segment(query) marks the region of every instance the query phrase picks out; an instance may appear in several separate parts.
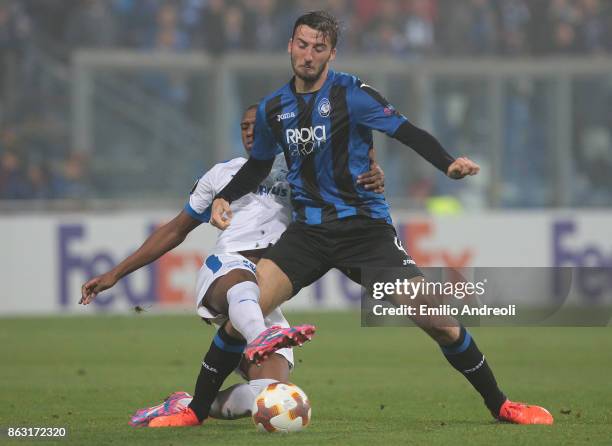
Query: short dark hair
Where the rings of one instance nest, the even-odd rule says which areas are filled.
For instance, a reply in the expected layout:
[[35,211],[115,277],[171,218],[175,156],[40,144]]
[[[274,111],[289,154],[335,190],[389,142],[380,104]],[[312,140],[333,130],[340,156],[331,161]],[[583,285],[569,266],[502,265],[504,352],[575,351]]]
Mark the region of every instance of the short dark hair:
[[305,25],[322,33],[324,37],[330,41],[332,48],[335,48],[340,34],[340,22],[332,15],[325,11],[319,10],[321,11],[311,11],[300,16],[296,21],[293,28],[292,37],[294,37],[297,29],[300,25]]

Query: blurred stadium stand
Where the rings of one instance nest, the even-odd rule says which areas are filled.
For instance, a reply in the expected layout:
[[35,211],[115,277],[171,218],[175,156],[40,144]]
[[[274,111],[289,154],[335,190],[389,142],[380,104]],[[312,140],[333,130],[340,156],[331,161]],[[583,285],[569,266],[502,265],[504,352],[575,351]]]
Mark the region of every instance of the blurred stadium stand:
[[468,155],[483,165],[483,174],[466,183],[450,183],[407,149],[382,136],[376,142],[387,177],[387,194],[394,206],[411,209],[426,208],[431,197],[452,196],[465,208],[610,207],[612,198],[612,2],[599,0],[335,0],[323,1],[223,0],[0,0],[0,209],[65,205],[98,208],[92,199],[143,201],[152,206],[183,201],[194,179],[217,161],[241,154],[238,121],[243,108],[289,79],[289,61],[284,51],[294,18],[303,10],[328,9],[345,22],[336,68],[354,72],[384,93],[408,118],[434,132],[453,153]]

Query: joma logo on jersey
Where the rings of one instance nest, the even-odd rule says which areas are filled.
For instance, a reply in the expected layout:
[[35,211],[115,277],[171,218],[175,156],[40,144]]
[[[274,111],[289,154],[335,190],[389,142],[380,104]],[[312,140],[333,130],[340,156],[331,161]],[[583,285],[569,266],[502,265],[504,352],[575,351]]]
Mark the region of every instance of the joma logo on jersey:
[[326,134],[326,127],[323,125],[313,127],[297,129],[290,129],[286,130],[286,140],[291,156],[305,156],[310,154],[323,143],[327,141]]

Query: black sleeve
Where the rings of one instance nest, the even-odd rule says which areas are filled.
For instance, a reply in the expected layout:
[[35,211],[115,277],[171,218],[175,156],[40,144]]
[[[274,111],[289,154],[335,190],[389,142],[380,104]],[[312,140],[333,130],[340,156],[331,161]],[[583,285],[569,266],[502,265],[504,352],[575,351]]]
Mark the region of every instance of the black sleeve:
[[257,188],[261,182],[265,179],[270,172],[275,159],[265,160],[258,160],[250,157],[224,189],[217,194],[215,198],[222,198],[230,203],[238,199]]
[[393,135],[393,138],[410,147],[445,174],[446,174],[450,165],[454,162],[454,158],[445,150],[437,139],[426,131],[419,128],[406,121],[401,125]]

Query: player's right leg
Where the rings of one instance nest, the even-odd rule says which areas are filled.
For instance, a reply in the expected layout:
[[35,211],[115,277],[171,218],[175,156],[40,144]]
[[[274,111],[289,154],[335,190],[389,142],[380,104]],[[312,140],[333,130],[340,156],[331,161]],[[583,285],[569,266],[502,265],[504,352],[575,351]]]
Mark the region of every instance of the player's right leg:
[[[272,327],[261,332],[255,339],[251,339],[245,350],[245,356],[249,362],[259,363],[277,349],[279,345],[285,346],[290,345],[301,345],[311,339],[315,331],[315,326],[307,324],[289,328],[280,332]],[[258,262],[257,269],[257,276],[261,291],[259,303],[264,315],[268,315],[280,306],[285,301],[292,296],[293,286],[289,278],[272,260],[263,259]],[[286,339],[278,338],[282,334]]]
[[[203,267],[205,277],[214,278],[208,286],[208,280],[198,279],[198,283],[204,281],[199,293],[204,296],[198,304],[198,314],[205,319],[213,321],[220,316],[222,320],[228,318],[232,323],[232,327],[237,331],[236,336],[241,336],[248,342],[253,339],[262,331],[266,329],[263,315],[259,305],[260,290],[256,280],[255,274],[251,271],[240,268],[234,268],[217,277],[209,272]],[[234,262],[239,260],[229,260]],[[229,335],[232,332],[228,330]]]
[[[289,382],[289,375],[294,366],[293,348],[284,348],[277,351],[257,366],[243,358],[236,372],[249,382],[233,386],[220,392],[211,407],[210,416],[214,418],[225,419],[233,419],[250,416],[255,399],[269,384],[276,382]],[[266,326],[291,327],[279,307],[266,317]]]
[[[330,257],[330,243],[324,243],[316,230],[305,224],[293,222],[275,245],[269,248],[257,265],[257,277],[260,288],[260,305],[264,315],[267,315],[284,302],[299,292],[301,288],[309,285],[326,273],[330,268],[327,261]],[[264,332],[261,337],[248,345],[245,351],[245,355],[248,359],[257,361],[258,350],[266,341]],[[299,326],[296,331],[290,334],[300,341],[308,340],[314,331],[314,326]]]
[[246,344],[238,332],[230,328],[226,322],[217,332],[203,360],[196,382],[193,398],[188,407],[176,414],[154,418],[149,422],[148,427],[178,427],[199,425],[209,416],[210,408],[218,393],[224,381],[239,364]]
[[[228,315],[232,327],[239,332],[249,345],[243,354],[251,361],[259,362],[278,349],[303,344],[309,340],[314,332],[314,327],[307,325],[292,327],[281,327],[266,325],[260,306],[260,289],[255,280],[255,266],[247,257],[237,254],[222,254],[210,256],[206,261],[198,280],[198,295],[205,297],[198,304],[198,312],[204,319],[209,319],[215,315]],[[272,277],[275,286],[280,285]],[[228,334],[232,334],[228,325]]]
[[[172,415],[155,418],[149,422],[149,427],[191,426],[199,424],[208,417],[211,405],[224,381],[240,362],[246,343],[244,339],[258,334],[267,328],[258,303],[259,291],[254,273],[255,265],[244,257],[234,254],[213,254],[207,258],[198,275],[196,290],[198,314],[207,321],[221,325],[214,338],[203,360],[196,384],[192,401],[184,411]],[[228,314],[233,315],[235,324],[228,324]],[[233,327],[240,327],[241,331]]]
[[[289,382],[290,371],[294,366],[293,348],[285,348],[277,351],[264,361],[261,365],[257,366],[247,361],[243,357],[239,366],[235,371],[243,376],[247,382],[233,385],[219,392],[213,402],[207,415],[213,418],[227,420],[232,420],[250,416],[255,399],[268,385],[277,382]],[[137,411],[129,425],[134,426],[164,427],[171,426],[187,426],[200,424],[199,420],[195,420],[192,413],[184,411],[193,402],[193,397],[184,392],[176,392],[159,405]],[[267,325],[274,324],[284,327],[290,327],[281,310],[277,308],[266,321]]]
[[[257,341],[259,333],[271,333],[276,336],[268,345],[267,355],[281,348],[303,343],[307,340],[294,334],[299,332],[299,327],[285,327],[267,328],[259,304],[259,290],[255,281],[254,264],[244,257],[236,254],[221,254],[208,257],[198,276],[197,295],[203,297],[198,299],[198,314],[206,320],[223,324],[215,336],[204,358],[197,380],[193,399],[188,408],[182,413],[154,419],[149,423],[149,427],[183,426],[199,424],[208,417],[212,403],[215,399],[224,380],[239,364],[246,344],[244,338]],[[228,313],[231,323],[227,323]]]
[[[234,420],[250,416],[256,397],[270,384],[278,382],[289,382],[289,376],[290,370],[293,365],[293,356],[292,349],[282,349],[272,355],[258,366],[243,360],[240,365],[240,373],[245,375],[246,382],[233,385],[220,391],[211,406],[209,416],[216,419],[227,420]],[[187,408],[192,401],[193,397],[185,392],[176,392],[157,405],[138,410],[132,417],[129,424],[134,427],[148,426],[151,420],[163,416],[175,415]]]

